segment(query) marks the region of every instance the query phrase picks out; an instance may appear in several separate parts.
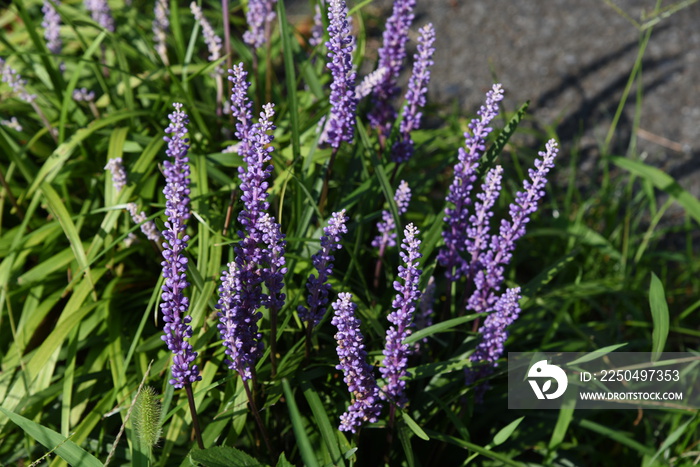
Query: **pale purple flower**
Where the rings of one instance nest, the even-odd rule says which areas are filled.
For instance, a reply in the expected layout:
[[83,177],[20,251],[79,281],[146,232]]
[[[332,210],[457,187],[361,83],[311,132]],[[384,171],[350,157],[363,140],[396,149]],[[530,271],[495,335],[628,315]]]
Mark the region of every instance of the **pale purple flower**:
[[488,246],[490,239],[490,219],[494,216],[493,207],[500,193],[503,170],[501,166],[494,166],[487,174],[482,187],[482,192],[476,195],[478,201],[475,203],[474,212],[469,219],[469,224],[466,234],[466,249],[470,257],[470,262],[468,267],[462,272],[465,276],[473,278],[478,271],[482,269],[481,256]]
[[384,80],[388,71],[386,68],[379,68],[364,77],[363,81],[356,87],[355,95],[358,101],[367,96],[372,92],[375,87]]
[[2,81],[8,84],[21,100],[31,104],[35,100],[37,96],[28,92],[25,87],[27,82],[22,78],[20,74],[6,63],[4,59],[0,58],[0,74],[2,77]]
[[332,147],[337,149],[342,141],[352,143],[355,124],[355,118],[357,102],[355,95],[355,84],[356,74],[353,70],[352,57],[355,46],[355,40],[350,31],[347,18],[348,12],[345,0],[330,0],[328,7],[329,25],[328,30],[330,39],[326,44],[329,60],[327,66],[332,75],[331,92],[330,98],[331,108],[327,132],[327,141]]
[[450,186],[446,200],[447,204],[444,221],[448,224],[442,234],[445,244],[438,254],[438,262],[446,268],[446,277],[452,281],[457,281],[468,266],[462,255],[466,247],[466,233],[468,225],[469,215],[468,207],[471,202],[470,195],[477,177],[477,170],[479,161],[485,150],[486,137],[491,132],[492,128],[488,126],[498,113],[498,104],[503,98],[503,92],[500,84],[495,84],[486,95],[486,102],[477,113],[479,117],[472,120],[468,126],[472,133],[465,132],[465,147],[458,150],[458,162],[454,168],[454,179]]
[[328,297],[332,287],[328,280],[333,271],[334,251],[343,248],[340,244],[341,235],[347,233],[345,209],[332,214],[327,227],[323,229],[324,235],[320,238],[321,248],[312,258],[312,262],[318,273],[318,276],[309,275],[306,287],[309,293],[307,297],[308,308],[301,304],[297,309],[300,320],[308,322],[311,327],[318,325],[325,314]]
[[114,22],[110,8],[106,0],[84,0],[84,5],[87,11],[89,11],[93,20],[109,32],[114,32],[115,30]]
[[5,126],[14,130],[20,133],[23,129],[21,125],[18,121],[16,117],[12,116],[9,120],[2,119],[4,120],[0,120],[0,125]]
[[169,64],[166,45],[168,29],[169,29],[169,0],[156,0],[154,10],[154,20],[152,24],[152,30],[154,37],[154,48],[165,65]]
[[[196,2],[191,2],[190,7],[191,11],[195,18],[202,28],[203,36],[209,52],[209,61],[215,61],[221,58],[222,40],[214,31],[210,23],[204,16],[201,9]],[[219,65],[214,69],[214,74],[219,75],[223,73],[223,69],[221,65]]]
[[554,167],[554,160],[558,153],[557,142],[552,138],[546,145],[546,150],[538,153],[541,159],[535,159],[535,169],[528,169],[530,180],[523,181],[524,191],[516,192],[515,201],[510,204],[509,211],[510,220],[502,219],[499,233],[491,236],[489,248],[481,258],[482,269],[475,274],[475,290],[468,302],[468,308],[476,312],[488,311],[494,302],[503,282],[504,268],[511,260],[516,241],[525,234],[526,225],[530,220],[530,216],[537,210],[539,201],[545,194],[546,177],[550,169]]
[[46,40],[46,44],[49,51],[53,54],[60,54],[62,47],[62,42],[60,36],[60,28],[61,20],[59,15],[54,6],[60,6],[60,0],[45,0],[42,7],[43,19],[41,25],[44,29],[44,36]]
[[123,166],[121,157],[109,159],[103,170],[108,170],[111,172],[111,176],[112,184],[116,192],[119,193],[127,183],[127,176],[125,168]]
[[482,338],[480,342],[477,346],[474,353],[470,356],[470,360],[474,362],[486,362],[491,363],[493,367],[497,367],[497,360],[502,356],[504,349],[504,344],[508,336],[506,328],[516,320],[521,310],[519,306],[520,294],[520,287],[506,289],[508,290],[496,300],[493,309],[488,315],[479,329]]
[[390,101],[399,94],[400,89],[397,85],[398,77],[403,68],[406,55],[406,44],[408,40],[408,32],[414,18],[414,10],[417,0],[394,0],[392,13],[386,23],[382,46],[378,51],[379,60],[377,69],[384,68],[388,70],[383,81],[374,87],[373,97],[374,105],[371,111],[368,115],[371,125],[379,130],[381,136],[388,136],[391,125],[396,116],[396,112],[392,106]]
[[[241,157],[246,157],[249,151],[249,141],[251,137],[252,125],[252,103],[248,98],[247,94],[250,84],[247,80],[247,73],[243,67],[242,62],[230,68],[228,79],[232,83],[231,92],[231,112],[236,121],[236,130],[235,135],[240,141],[235,148]],[[244,169],[239,168],[239,173]]]
[[337,352],[340,362],[335,368],[344,372],[344,380],[354,400],[342,416],[339,430],[355,432],[366,422],[373,423],[377,421],[381,411],[381,405],[379,389],[372,373],[372,367],[367,361],[367,354],[360,329],[361,322],[355,314],[356,306],[352,301],[352,295],[348,293],[338,293],[338,300],[331,304],[335,312],[331,322],[339,330],[334,336],[337,342]]
[[186,233],[186,223],[190,216],[189,199],[190,167],[189,169],[187,129],[188,118],[180,103],[174,103],[175,111],[169,115],[170,124],[164,131],[170,135],[163,138],[169,144],[166,153],[172,160],[166,160],[163,165],[163,170],[166,180],[166,186],[163,192],[166,199],[165,213],[167,217],[165,224],[162,265],[164,281],[161,308],[165,324],[162,338],[173,353],[172,378],[169,382],[176,388],[201,380],[198,366],[193,363],[197,356],[187,339],[192,338],[191,316],[187,315],[190,300],[182,293],[188,285],[186,272],[188,260],[184,253],[190,238]]
[[95,97],[94,91],[89,91],[85,88],[81,88],[79,89],[74,89],[72,94],[73,100],[80,102],[92,102]]
[[435,50],[433,46],[435,39],[435,31],[431,23],[420,29],[418,50],[414,57],[412,74],[408,84],[408,90],[406,94],[406,101],[403,111],[403,118],[400,124],[400,140],[393,145],[391,155],[393,160],[398,163],[406,162],[414,154],[414,144],[411,138],[411,132],[419,128],[421,123],[422,115],[421,109],[426,105],[426,96],[430,79],[430,67],[434,64],[432,57]]
[[270,26],[276,15],[274,9],[277,0],[248,0],[248,9],[246,17],[249,28],[243,35],[243,40],[254,48],[258,48],[266,42]]
[[154,221],[148,220],[145,212],[141,211],[139,213],[136,203],[130,202],[132,203],[127,203],[126,207],[132,219],[135,224],[140,224],[140,228],[143,234],[151,241],[158,241],[161,235]]
[[[396,239],[397,235],[395,221],[393,216],[389,210],[382,211],[382,220],[377,223],[377,228],[379,233],[373,240],[371,244],[374,247],[379,249],[379,256],[382,257],[384,252],[387,247],[392,247],[396,245]],[[394,196],[394,199],[397,205],[397,210],[399,215],[403,214],[407,211],[411,196],[411,190],[407,182],[402,180]]]
[[405,343],[405,339],[410,335],[417,300],[421,297],[418,287],[421,271],[417,268],[419,259],[422,256],[419,251],[420,240],[416,237],[421,233],[413,224],[409,224],[404,231],[403,250],[400,255],[405,266],[399,266],[399,277],[404,282],[395,281],[393,285],[397,293],[392,303],[394,310],[387,318],[392,324],[387,331],[385,347],[383,351],[384,359],[380,371],[386,382],[382,394],[382,398],[393,400],[399,407],[406,406],[407,400],[404,392],[406,383],[404,379],[408,374],[407,369],[407,362],[410,351],[409,345]]
[[311,31],[311,36],[309,39],[309,44],[313,47],[317,47],[323,43],[323,38],[325,27],[323,23],[323,19],[322,14],[321,5],[317,3],[315,6],[315,13],[313,19],[313,25]]

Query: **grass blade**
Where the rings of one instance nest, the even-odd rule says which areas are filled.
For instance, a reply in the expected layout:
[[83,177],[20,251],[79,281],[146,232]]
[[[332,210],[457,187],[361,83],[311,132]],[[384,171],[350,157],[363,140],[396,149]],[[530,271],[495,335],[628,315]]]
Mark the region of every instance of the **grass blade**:
[[652,339],[652,361],[658,361],[665,346],[669,331],[669,311],[666,299],[663,285],[658,277],[652,271],[652,276],[649,291],[649,301],[652,317],[653,324]]

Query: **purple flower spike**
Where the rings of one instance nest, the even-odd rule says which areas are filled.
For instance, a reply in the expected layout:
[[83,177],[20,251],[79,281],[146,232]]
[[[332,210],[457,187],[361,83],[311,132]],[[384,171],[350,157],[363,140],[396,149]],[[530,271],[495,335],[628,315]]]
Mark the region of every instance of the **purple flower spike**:
[[354,130],[357,101],[355,94],[355,84],[356,74],[353,70],[352,57],[355,46],[355,38],[351,35],[348,23],[348,12],[345,0],[330,0],[328,12],[330,25],[328,29],[330,40],[326,44],[330,61],[327,65],[332,75],[331,93],[330,97],[331,111],[327,133],[327,141],[332,147],[337,149],[342,141],[352,143]]
[[487,248],[489,241],[490,220],[493,215],[492,209],[500,193],[503,170],[501,166],[496,166],[489,171],[483,185],[483,192],[476,195],[479,201],[475,202],[475,213],[470,216],[469,223],[467,230],[467,237],[466,248],[470,256],[470,266],[467,270],[463,271],[466,276],[473,277],[481,269],[480,256]]
[[404,392],[406,383],[404,379],[407,375],[407,360],[411,349],[404,341],[410,334],[417,300],[421,297],[418,287],[421,271],[417,267],[418,259],[422,256],[419,252],[420,241],[417,237],[420,232],[410,223],[404,231],[404,239],[402,247],[405,251],[400,253],[405,266],[399,266],[399,276],[404,282],[395,281],[393,285],[397,293],[392,303],[394,310],[387,318],[392,325],[387,329],[383,365],[379,370],[386,381],[382,398],[391,399],[401,407],[405,406],[407,402]]
[[46,40],[46,44],[49,51],[53,54],[60,54],[62,47],[62,42],[60,36],[60,28],[61,20],[59,15],[54,6],[60,6],[60,0],[53,0],[53,4],[50,0],[44,0],[42,10],[44,17],[41,25],[44,29],[44,36]]
[[414,57],[414,62],[412,75],[409,81],[405,104],[400,129],[401,140],[396,142],[392,149],[392,159],[398,163],[406,162],[414,154],[414,144],[410,136],[411,131],[420,128],[422,116],[420,109],[426,105],[426,96],[430,79],[430,67],[434,64],[432,57],[435,50],[433,46],[435,39],[435,31],[431,23],[421,28],[418,48],[418,52]]
[[400,89],[397,85],[397,79],[401,72],[406,55],[405,47],[408,40],[408,31],[414,19],[414,10],[417,0],[394,0],[392,14],[387,21],[383,35],[383,46],[378,50],[379,59],[377,69],[385,68],[387,72],[384,81],[374,88],[374,107],[368,115],[371,125],[379,130],[380,134],[385,137],[389,135],[391,124],[395,119],[396,113],[392,106],[390,101],[399,94]]
[[154,10],[154,20],[152,24],[152,30],[154,37],[154,47],[164,64],[168,65],[167,47],[166,43],[169,26],[169,0],[156,0]]
[[516,287],[508,290],[496,300],[493,310],[485,319],[479,331],[482,336],[482,340],[477,346],[475,352],[470,356],[470,360],[474,362],[485,362],[492,363],[495,368],[497,365],[497,360],[502,356],[504,349],[504,344],[508,336],[506,328],[516,320],[521,310],[519,306],[520,294],[520,288]]
[[141,224],[141,231],[149,240],[158,241],[161,235],[157,227],[153,221],[148,221],[145,212],[139,212],[136,203],[128,203],[127,208],[135,224]]
[[311,32],[311,36],[309,39],[309,45],[313,47],[317,47],[323,43],[323,37],[325,29],[323,22],[322,12],[320,4],[315,4],[315,11],[313,19],[313,24]]
[[312,328],[318,325],[325,314],[328,297],[332,287],[328,280],[333,271],[334,251],[343,248],[340,244],[341,235],[347,233],[345,210],[332,214],[327,227],[323,229],[325,235],[321,237],[321,248],[312,258],[313,265],[318,272],[318,276],[310,275],[307,282],[307,289],[309,293],[307,299],[308,309],[301,304],[297,309],[300,319],[309,323]]
[[262,235],[262,241],[265,246],[263,253],[263,260],[268,266],[262,270],[262,274],[268,293],[265,305],[272,310],[279,310],[283,307],[286,296],[281,293],[284,286],[284,276],[287,271],[285,257],[284,258],[286,244],[285,235],[281,233],[280,226],[270,214],[264,213],[261,217],[258,224],[259,229]]
[[127,183],[127,176],[125,168],[123,166],[121,157],[120,157],[110,159],[104,168],[105,170],[109,170],[111,173],[112,184],[116,192],[119,193]]
[[459,162],[455,165],[453,182],[450,186],[446,201],[448,205],[445,210],[446,215],[444,219],[448,227],[441,233],[446,245],[439,251],[438,258],[439,263],[446,268],[446,276],[448,280],[455,281],[459,279],[467,267],[466,260],[462,257],[467,240],[465,236],[469,222],[468,206],[471,202],[470,195],[477,177],[476,172],[479,164],[479,160],[485,150],[485,140],[492,128],[488,126],[498,113],[498,104],[503,98],[503,92],[500,84],[495,84],[492,89],[486,95],[486,102],[477,113],[480,118],[473,119],[468,126],[473,134],[465,133],[465,148],[459,148],[458,155]]
[[[226,348],[225,353],[228,357],[225,361],[229,368],[238,372],[243,380],[252,379],[252,371],[258,358],[262,353],[263,349],[261,341],[262,336],[258,331],[257,322],[262,314],[255,311],[260,301],[260,295],[259,284],[250,281],[250,277],[244,278],[238,263],[243,263],[246,267],[244,258],[237,256],[236,261],[228,264],[228,271],[223,271],[219,291],[219,298],[217,306],[220,323],[217,325],[224,345]],[[247,285],[242,281],[247,280]]]
[[114,32],[115,30],[114,22],[110,8],[106,0],[84,0],[84,5],[87,11],[89,11],[93,20],[109,32]]
[[22,79],[21,75],[4,61],[4,59],[0,58],[0,74],[2,77],[2,81],[8,84],[14,92],[18,94],[19,98],[24,101],[31,104],[36,99],[36,95],[28,93],[25,87],[27,83],[26,80]]
[[377,86],[386,78],[387,70],[386,68],[379,68],[366,76],[363,80],[356,88],[356,97],[358,101],[369,95],[374,89]]
[[[371,243],[372,246],[379,249],[379,255],[381,258],[387,247],[392,247],[396,245],[396,227],[394,218],[389,210],[382,211],[382,220],[376,224],[379,233]],[[397,204],[397,210],[399,215],[403,214],[407,211],[411,196],[411,191],[407,182],[402,180],[393,198]]]
[[252,124],[252,103],[248,98],[247,94],[250,84],[247,80],[247,73],[243,67],[242,61],[229,70],[229,75],[228,79],[231,83],[231,109],[232,115],[237,119],[235,136],[241,141],[236,147],[238,154],[242,157],[246,157],[249,151],[249,142],[251,138]]
[[360,329],[360,321],[355,314],[356,305],[352,301],[352,295],[348,293],[338,293],[338,300],[332,303],[335,313],[331,323],[339,329],[335,336],[337,343],[337,352],[340,362],[335,368],[344,371],[344,380],[353,397],[353,402],[341,417],[340,430],[355,432],[366,422],[373,423],[377,421],[381,411],[379,389],[372,373],[372,367],[367,361],[367,354]]
[[190,300],[182,293],[188,285],[186,273],[188,259],[183,255],[190,237],[186,233],[186,221],[190,218],[189,199],[189,179],[190,171],[187,154],[189,149],[186,126],[189,122],[186,114],[182,110],[182,104],[174,103],[175,112],[169,115],[170,125],[164,130],[171,135],[163,138],[169,144],[166,153],[171,159],[164,162],[164,172],[167,184],[163,192],[166,199],[166,207],[165,211],[167,218],[163,235],[165,239],[162,264],[164,281],[161,308],[165,325],[163,339],[171,351],[175,354],[172,367],[172,378],[169,382],[176,388],[201,380],[198,366],[191,363],[198,357],[186,339],[192,338],[191,317],[187,315]]
[[[201,26],[205,42],[208,48],[209,54],[210,54],[208,58],[211,62],[218,60],[221,56],[222,40],[214,31],[210,23],[204,16],[201,9],[196,2],[192,2],[190,5],[191,12],[197,21]],[[219,75],[223,73],[223,68],[219,64],[214,71],[214,74]]]
[[558,153],[557,142],[553,139],[546,144],[546,150],[538,153],[541,159],[535,159],[535,169],[530,168],[528,172],[530,179],[523,182],[525,191],[516,192],[515,201],[509,207],[510,221],[503,219],[500,226],[500,232],[491,236],[489,249],[482,257],[483,269],[476,273],[475,280],[476,289],[468,301],[468,308],[476,312],[488,311],[494,302],[503,282],[504,268],[511,260],[516,241],[525,234],[526,225],[530,220],[530,215],[537,211],[539,201],[544,195],[544,187],[547,181],[546,177],[550,169],[554,167],[554,160]]
[[247,21],[249,25],[249,30],[244,33],[243,38],[246,43],[257,49],[266,42],[269,32],[267,31],[275,17],[274,7],[278,0],[249,0],[248,5],[248,11],[246,15]]

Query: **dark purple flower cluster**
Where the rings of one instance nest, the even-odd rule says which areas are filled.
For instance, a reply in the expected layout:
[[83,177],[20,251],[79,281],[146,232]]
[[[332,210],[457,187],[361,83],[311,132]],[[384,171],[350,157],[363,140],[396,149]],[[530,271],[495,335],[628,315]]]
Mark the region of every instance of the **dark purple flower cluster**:
[[337,343],[337,352],[340,362],[335,368],[344,372],[344,380],[353,396],[353,401],[341,418],[340,430],[356,432],[364,422],[375,423],[381,413],[381,405],[379,389],[372,373],[372,367],[367,361],[367,356],[360,327],[360,321],[355,314],[356,305],[352,301],[352,295],[348,293],[338,293],[338,300],[332,303],[335,313],[331,323],[339,329],[335,336]]
[[479,271],[474,271],[475,290],[468,302],[468,308],[476,312],[488,312],[496,299],[503,281],[504,268],[511,260],[516,241],[525,234],[526,225],[530,220],[530,215],[537,211],[539,201],[544,195],[544,187],[546,183],[546,176],[554,164],[554,160],[558,153],[557,142],[552,139],[546,145],[546,150],[539,152],[540,159],[535,159],[535,169],[528,169],[530,180],[524,180],[524,190],[517,193],[515,197],[515,202],[510,204],[509,212],[511,220],[502,219],[499,234],[492,234],[488,251],[481,255]]
[[280,310],[285,302],[286,296],[281,292],[284,286],[284,276],[287,272],[285,256],[284,258],[286,244],[285,235],[281,233],[281,227],[269,213],[263,213],[258,222],[258,227],[261,233],[261,239],[264,245],[263,252],[263,263],[267,265],[262,269],[262,276],[267,288],[267,296],[264,302],[265,306],[271,310]]
[[[241,157],[246,157],[249,151],[249,141],[251,137],[252,123],[252,104],[247,97],[248,89],[251,86],[247,80],[247,73],[243,67],[242,62],[229,69],[228,80],[232,83],[231,92],[231,111],[236,121],[236,128],[235,135],[239,142],[235,149]],[[239,167],[239,174],[246,170]]]
[[516,320],[520,312],[519,302],[520,298],[520,287],[510,288],[496,300],[492,311],[486,318],[480,328],[480,333],[482,337],[481,341],[477,346],[474,353],[470,356],[470,360],[474,362],[487,362],[497,366],[497,360],[502,356],[504,349],[504,345],[508,335],[506,329],[511,324]]
[[406,55],[406,44],[408,40],[408,31],[414,19],[414,10],[417,0],[394,0],[392,15],[388,18],[383,36],[383,45],[378,51],[379,60],[377,68],[385,68],[387,72],[383,81],[376,86],[373,91],[374,106],[368,115],[371,125],[379,130],[380,134],[384,137],[388,136],[392,122],[396,119],[396,112],[389,101],[399,95],[400,89],[397,85],[397,81],[403,66]]
[[330,61],[326,64],[332,75],[331,92],[330,98],[331,110],[327,132],[327,142],[334,148],[338,148],[343,140],[352,144],[355,124],[355,119],[357,100],[355,93],[355,86],[356,74],[353,69],[352,56],[355,46],[355,41],[350,32],[347,16],[348,12],[345,0],[330,0],[328,8],[329,24],[328,30],[330,39],[326,44]]
[[166,153],[172,160],[165,160],[163,170],[166,180],[166,186],[163,191],[166,199],[165,213],[167,217],[164,233],[162,272],[165,282],[163,286],[161,309],[165,323],[163,340],[174,354],[171,384],[176,388],[201,380],[198,366],[191,363],[198,357],[186,339],[192,338],[191,317],[187,315],[190,300],[182,293],[189,285],[186,274],[188,259],[183,255],[190,237],[186,234],[186,223],[190,216],[189,201],[190,171],[187,154],[189,148],[187,134],[188,117],[182,110],[182,104],[174,103],[175,112],[169,114],[170,124],[164,131],[170,135],[163,138],[169,144]]
[[407,403],[404,392],[406,383],[404,379],[407,374],[407,360],[411,349],[404,341],[410,334],[417,300],[421,297],[418,287],[421,271],[417,268],[418,260],[422,256],[419,251],[420,240],[416,237],[421,233],[413,224],[409,224],[404,231],[403,250],[400,255],[405,266],[399,266],[399,276],[404,282],[395,281],[393,285],[397,293],[392,303],[394,310],[387,318],[392,325],[387,329],[383,365],[379,370],[386,381],[382,394],[383,398],[392,400],[402,407]]
[[468,206],[471,202],[470,195],[477,177],[477,170],[479,163],[479,159],[485,151],[485,139],[492,129],[488,126],[498,113],[498,104],[503,98],[503,92],[500,84],[495,84],[487,94],[485,104],[478,112],[479,117],[472,120],[468,126],[473,134],[465,133],[465,148],[459,148],[458,155],[459,162],[454,167],[454,178],[446,198],[448,205],[445,210],[446,215],[444,219],[448,226],[442,233],[446,245],[439,251],[438,258],[439,263],[446,268],[446,277],[452,281],[458,280],[466,271],[468,264],[462,255],[466,248],[466,234],[469,223],[469,217]]
[[420,128],[422,113],[420,109],[426,105],[426,96],[430,79],[430,67],[434,64],[432,57],[435,50],[433,46],[435,39],[435,31],[431,23],[420,29],[418,50],[414,57],[414,61],[412,75],[409,81],[406,97],[406,103],[403,110],[403,117],[399,130],[401,139],[393,145],[391,155],[393,160],[398,163],[406,162],[414,154],[414,144],[410,135],[412,131]]
[[478,200],[475,204],[474,213],[470,216],[467,231],[466,249],[470,256],[470,263],[466,275],[469,277],[474,277],[475,273],[484,267],[481,263],[481,254],[485,251],[488,246],[489,242],[490,221],[494,214],[493,207],[500,193],[503,170],[501,166],[497,166],[488,171],[482,187],[482,192],[476,195]]
[[312,258],[313,265],[318,272],[318,276],[310,275],[307,282],[307,289],[309,293],[307,300],[308,308],[300,304],[297,310],[300,319],[307,322],[309,326],[314,327],[319,324],[325,314],[328,297],[332,287],[328,280],[333,271],[334,251],[343,248],[340,244],[341,235],[347,233],[345,209],[332,214],[327,227],[323,229],[325,235],[320,238],[321,248]]
[[254,48],[258,48],[265,43],[267,34],[266,29],[270,27],[270,23],[274,20],[275,16],[274,7],[278,0],[249,0],[248,5],[248,11],[246,15],[249,30],[244,33],[243,38],[245,42]]

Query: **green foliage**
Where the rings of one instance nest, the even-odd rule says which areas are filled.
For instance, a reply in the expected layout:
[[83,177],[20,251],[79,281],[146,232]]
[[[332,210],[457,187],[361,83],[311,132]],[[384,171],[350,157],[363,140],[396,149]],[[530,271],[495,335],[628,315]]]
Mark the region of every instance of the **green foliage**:
[[[435,128],[414,132],[417,156],[398,168],[391,159],[364,118],[372,103],[361,102],[354,145],[342,145],[333,167],[326,206],[318,206],[332,150],[318,145],[317,126],[329,109],[324,47],[310,48],[301,23],[293,23],[280,0],[270,43],[255,53],[242,42],[244,2],[231,1],[233,63],[243,61],[251,77],[256,112],[268,99],[276,103],[271,208],[287,236],[286,304],[277,317],[277,349],[275,375],[269,345],[258,364],[252,390],[262,423],[276,452],[269,452],[240,378],[225,367],[214,305],[221,271],[232,258],[241,206],[237,170],[243,162],[223,149],[236,142],[230,117],[217,114],[216,83],[199,30],[185,6],[170,1],[169,67],[153,51],[151,1],[109,2],[118,25],[115,34],[100,29],[78,2],[65,1],[57,9],[62,19],[63,54],[53,57],[45,47],[39,0],[16,0],[0,12],[0,55],[22,75],[47,121],[0,83],[0,116],[17,116],[23,130],[0,126],[0,464],[26,464],[58,455],[50,465],[100,465],[114,447],[113,465],[381,465],[653,465],[689,462],[699,441],[697,416],[672,409],[586,412],[567,405],[558,412],[507,410],[505,361],[489,379],[483,404],[474,399],[474,385],[464,385],[464,371],[479,337],[474,329],[485,317],[464,311],[465,282],[450,288],[435,258],[442,241],[444,197],[469,118],[431,106],[425,111],[441,123]],[[622,159],[607,152],[625,102],[621,103],[602,151],[602,187],[581,187],[575,142],[561,141],[568,150],[557,167],[542,208],[517,246],[505,283],[523,287],[522,316],[509,330],[508,351],[582,351],[590,360],[616,350],[648,352],[697,350],[700,267],[695,235],[700,221],[700,203],[666,174],[637,160],[636,153]],[[406,342],[421,348],[409,361],[408,406],[351,436],[336,429],[351,398],[338,370],[333,328],[328,315],[311,336],[309,356],[305,355],[305,334],[295,310],[306,299],[305,281],[313,270],[311,259],[330,212],[346,208],[350,230],[336,255],[333,289],[354,294],[371,364],[379,366],[399,258],[396,247],[386,251],[377,288],[371,282],[378,253],[370,245],[383,209],[389,209],[399,226],[412,222],[422,231],[422,290],[434,274],[437,290],[433,325],[414,332]],[[192,387],[205,449],[196,449],[187,395],[167,384],[172,356],[162,341],[160,244],[148,242],[124,210],[132,201],[162,230],[164,219],[163,180],[159,166],[164,159],[163,129],[174,101],[183,102],[190,118],[193,217],[189,222],[188,274],[194,345],[203,379]],[[504,191],[497,203],[495,220],[505,215],[540,144],[557,131],[524,130],[527,103],[506,110],[503,129],[496,123],[482,169],[497,163],[505,166]],[[385,24],[361,1],[352,5],[360,45]],[[104,167],[109,159],[123,158],[129,183],[117,194]],[[410,211],[400,217],[392,197],[401,178],[414,188]],[[624,98],[641,75],[641,59],[654,23],[644,22],[639,55]],[[217,32],[222,30],[220,2],[202,2],[203,10]],[[122,441],[115,443],[142,378],[152,385],[141,392]],[[93,104],[73,100],[73,91],[84,87],[97,93]],[[666,211],[676,202],[684,212],[684,221],[674,223]],[[266,310],[261,327],[265,342],[270,342],[270,316]],[[659,207],[661,193],[671,197]],[[608,172],[608,163],[623,171]]]

